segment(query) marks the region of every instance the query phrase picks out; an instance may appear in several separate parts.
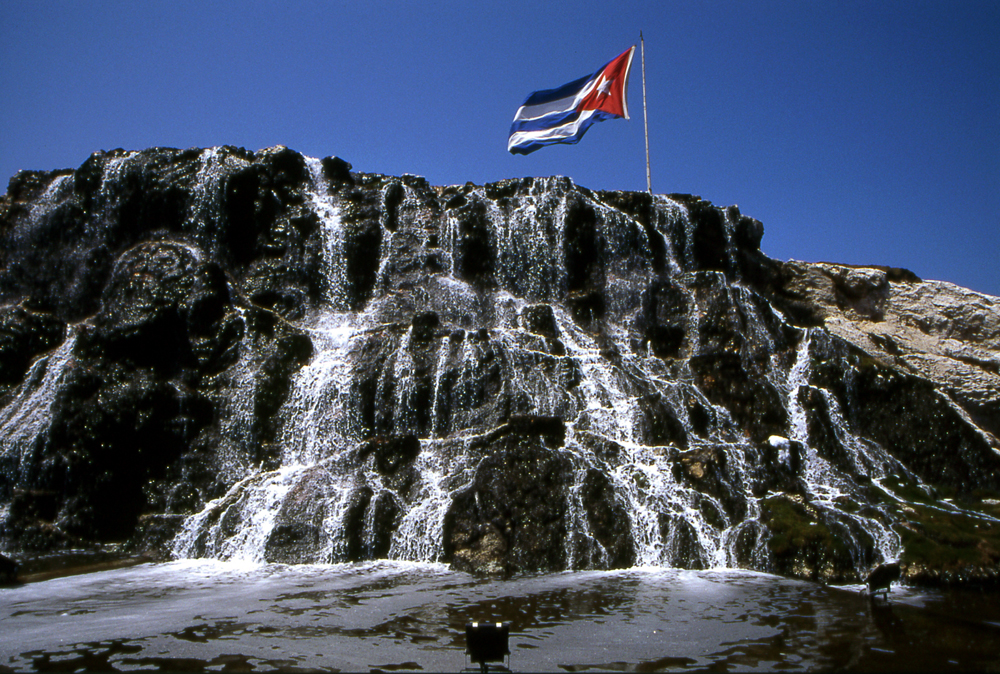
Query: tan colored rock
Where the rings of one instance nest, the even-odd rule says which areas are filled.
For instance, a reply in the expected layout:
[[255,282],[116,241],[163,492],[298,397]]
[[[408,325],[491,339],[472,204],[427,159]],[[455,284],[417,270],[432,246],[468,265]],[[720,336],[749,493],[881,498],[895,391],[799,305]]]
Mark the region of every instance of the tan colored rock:
[[[787,264],[788,280],[785,289],[820,306],[826,329],[875,357],[939,384],[955,402],[966,410],[986,410],[994,414],[1000,413],[1000,299],[941,281],[892,281],[884,269],[792,261]],[[990,443],[1000,451],[1000,440],[990,435]]]

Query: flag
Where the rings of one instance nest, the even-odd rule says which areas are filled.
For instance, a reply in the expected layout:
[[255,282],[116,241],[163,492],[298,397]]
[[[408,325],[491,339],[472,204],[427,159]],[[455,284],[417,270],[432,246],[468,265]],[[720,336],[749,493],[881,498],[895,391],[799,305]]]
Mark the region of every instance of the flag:
[[528,154],[546,145],[557,143],[576,144],[593,123],[614,118],[628,118],[627,97],[628,76],[634,50],[633,46],[592,74],[555,89],[537,91],[530,94],[515,114],[508,140],[508,151],[514,154]]

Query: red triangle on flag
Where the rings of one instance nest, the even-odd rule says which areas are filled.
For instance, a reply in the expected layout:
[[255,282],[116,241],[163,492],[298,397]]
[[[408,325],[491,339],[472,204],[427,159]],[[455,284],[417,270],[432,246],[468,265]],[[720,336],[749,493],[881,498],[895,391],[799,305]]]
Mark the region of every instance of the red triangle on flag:
[[620,117],[628,118],[627,103],[627,83],[630,66],[634,50],[634,45],[610,62],[600,71],[595,76],[593,89],[583,98],[577,108],[578,111],[593,110],[599,110]]

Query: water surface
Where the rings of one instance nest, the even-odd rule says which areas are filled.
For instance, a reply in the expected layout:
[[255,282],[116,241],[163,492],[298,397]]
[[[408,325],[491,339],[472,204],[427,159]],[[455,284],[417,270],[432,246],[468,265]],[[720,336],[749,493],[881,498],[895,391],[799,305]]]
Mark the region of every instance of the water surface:
[[255,565],[191,560],[105,571],[0,589],[0,670],[193,670],[455,671],[468,665],[464,652],[464,624],[470,620],[504,620],[512,622],[510,667],[513,671],[830,670],[883,671],[1000,670],[1000,611],[994,595],[971,592],[941,592],[894,588],[889,602],[873,602],[858,595],[858,587],[829,587],[752,572],[651,569],[571,572],[517,577],[506,581],[475,578],[437,564],[385,562],[311,566]]

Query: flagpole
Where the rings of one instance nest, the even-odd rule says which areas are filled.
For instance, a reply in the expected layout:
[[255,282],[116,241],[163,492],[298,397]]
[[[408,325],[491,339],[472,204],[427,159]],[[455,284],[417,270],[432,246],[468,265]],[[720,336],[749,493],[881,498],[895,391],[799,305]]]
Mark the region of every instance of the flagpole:
[[646,152],[646,166],[647,188],[650,195],[652,195],[650,169],[648,131],[648,120],[646,106],[646,88],[645,71],[644,48],[644,42],[641,30],[640,32],[641,57],[642,65],[643,110],[644,114],[645,148]]

